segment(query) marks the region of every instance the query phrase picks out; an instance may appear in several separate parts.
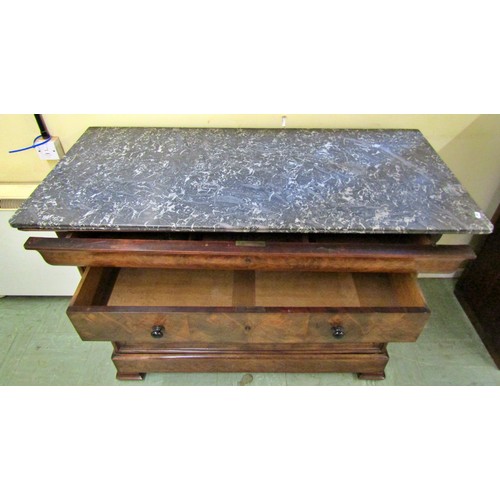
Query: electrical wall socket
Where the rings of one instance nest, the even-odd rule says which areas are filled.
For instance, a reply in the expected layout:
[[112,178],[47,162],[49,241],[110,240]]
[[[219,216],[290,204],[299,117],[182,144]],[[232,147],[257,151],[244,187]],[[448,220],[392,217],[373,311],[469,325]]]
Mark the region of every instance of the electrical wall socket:
[[61,143],[58,137],[51,137],[50,141],[40,146],[35,148],[40,158],[44,160],[58,160],[64,158],[64,151],[62,147]]

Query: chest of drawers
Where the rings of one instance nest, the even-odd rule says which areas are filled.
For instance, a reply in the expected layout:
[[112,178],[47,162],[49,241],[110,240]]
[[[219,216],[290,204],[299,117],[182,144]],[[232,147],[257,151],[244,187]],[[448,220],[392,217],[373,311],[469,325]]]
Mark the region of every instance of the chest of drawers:
[[68,309],[68,314],[82,340],[111,341],[114,346],[113,359],[120,379],[141,379],[145,373],[174,371],[355,372],[362,378],[381,379],[388,360],[386,343],[416,341],[430,313],[418,286],[416,273],[420,271],[441,271],[455,268],[474,256],[468,247],[433,245],[433,238],[423,236],[335,237],[305,237],[299,234],[288,234],[285,241],[278,236],[227,233],[220,235],[197,233],[186,239],[176,234],[158,234],[142,239],[133,234],[108,237],[85,233],[66,233],[60,239],[30,238],[25,247],[38,250],[50,264],[79,266],[83,271],[82,279]]
[[388,359],[387,342],[415,342],[424,327],[430,313],[416,281],[417,273],[451,273],[475,256],[468,246],[436,245],[442,233],[486,233],[492,226],[418,130],[290,130],[89,128],[10,221],[21,230],[57,231],[58,238],[31,237],[24,247],[38,251],[49,264],[79,267],[83,276],[67,312],[82,340],[113,342],[118,379],[140,379],[148,372],[220,371],[353,372],[363,378],[382,379]]

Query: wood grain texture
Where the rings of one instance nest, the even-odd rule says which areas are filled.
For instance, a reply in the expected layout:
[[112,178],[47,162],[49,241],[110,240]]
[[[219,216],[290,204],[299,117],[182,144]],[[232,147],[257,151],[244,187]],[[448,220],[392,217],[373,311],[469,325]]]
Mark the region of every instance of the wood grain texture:
[[[356,353],[372,354],[379,353],[385,347],[386,343],[374,342],[365,342],[361,343],[349,342],[341,342],[325,344],[320,346],[316,343],[304,342],[284,344],[280,343],[266,343],[254,343],[244,349],[251,352],[256,351],[261,351],[281,353],[288,352],[302,352],[307,353],[319,351],[324,352],[351,354]],[[172,342],[167,347],[144,343],[144,344],[135,342],[112,342],[113,346],[122,353],[148,353],[168,350],[168,352],[202,351],[224,350],[224,352],[239,352],[243,349],[240,343],[220,342],[216,344],[212,342],[201,342],[196,344],[196,346],[187,346],[182,342]]]
[[256,305],[255,271],[233,271],[233,281],[232,304],[235,307],[255,307]]
[[187,241],[83,238],[46,238],[30,237],[24,247],[29,250],[37,250],[49,264],[102,267],[122,267],[187,269],[276,270],[368,272],[433,272],[450,273],[456,270],[467,261],[474,259],[475,255],[468,246],[379,244],[365,245],[326,243],[266,242],[266,247],[237,246],[234,241],[225,242],[215,241]]
[[[256,272],[255,287],[256,305],[262,307],[359,307],[358,293],[351,273],[338,273],[290,272]],[[379,305],[386,305],[379,301]]]
[[317,372],[353,372],[366,374],[365,378],[372,378],[379,379],[389,359],[385,346],[381,346],[377,352],[367,353],[358,352],[348,353],[341,353],[324,349],[294,351],[283,349],[279,351],[260,349],[231,350],[219,348],[207,350],[184,349],[164,350],[145,353],[115,350],[112,359],[119,373],[176,372],[283,372],[294,373]]
[[87,268],[82,273],[82,278],[70,303],[70,307],[85,306],[91,304],[95,306],[107,305],[110,295],[114,289],[118,273],[118,269],[110,268]]
[[[142,307],[148,308],[163,307],[171,309],[230,310],[239,311],[243,308],[249,310],[287,308],[307,310],[311,309],[346,308],[372,308],[425,307],[425,302],[418,286],[416,275],[410,274],[364,273],[262,272],[242,271],[185,270],[118,268],[90,268],[75,295],[75,306]],[[96,301],[97,289],[107,288],[107,294],[101,293]]]
[[[144,343],[159,346],[167,346],[171,343],[182,342],[193,346],[205,342],[233,342],[247,344],[267,342],[278,343],[314,342],[324,344],[346,342],[405,342],[417,340],[430,314],[423,312],[388,313],[384,312],[366,313],[339,313],[335,314],[281,313],[155,313],[133,312],[126,313],[69,311],[68,314],[75,328],[83,340],[102,340]],[[167,332],[160,340],[150,336],[154,325],[162,325]],[[342,326],[346,332],[344,338],[339,340],[332,337],[332,326]]]
[[112,306],[126,306],[139,305],[181,307],[188,304],[194,307],[229,307],[233,305],[233,271],[193,270],[189,271],[183,270],[141,269],[121,269],[107,305]]
[[[193,346],[205,342],[232,342],[244,345],[265,342],[286,344],[304,342],[326,344],[334,342],[371,342],[412,341],[416,339],[425,325],[429,312],[419,292],[415,276],[402,276],[396,279],[396,286],[388,275],[367,274],[363,276],[346,273],[258,273],[246,272],[242,274],[207,270],[203,272],[160,270],[147,270],[125,269],[120,271],[107,304],[93,302],[101,279],[106,286],[109,270],[93,268],[87,272],[77,295],[68,309],[68,315],[83,340],[106,340],[166,346],[172,343],[184,342]],[[166,334],[160,338],[153,338],[150,333],[155,325],[162,325]],[[332,337],[332,327],[343,327],[346,336],[339,340]]]

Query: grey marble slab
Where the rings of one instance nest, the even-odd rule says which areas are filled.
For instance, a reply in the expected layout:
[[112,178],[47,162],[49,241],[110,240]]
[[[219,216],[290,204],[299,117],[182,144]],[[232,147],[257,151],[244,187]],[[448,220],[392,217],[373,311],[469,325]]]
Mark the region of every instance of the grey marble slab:
[[20,229],[112,231],[223,231],[363,233],[486,233],[492,230],[491,224],[421,133],[415,130],[244,129],[134,128],[107,128],[93,127],[88,129],[11,219],[11,225]]

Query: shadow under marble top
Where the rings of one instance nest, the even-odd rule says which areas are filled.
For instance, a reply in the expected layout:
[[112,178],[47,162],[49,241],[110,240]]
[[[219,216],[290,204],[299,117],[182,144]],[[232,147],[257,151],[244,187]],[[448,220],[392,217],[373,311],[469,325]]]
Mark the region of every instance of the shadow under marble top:
[[415,130],[249,129],[165,128],[122,128],[90,127],[11,219],[11,225],[20,229],[134,231],[222,231],[364,233],[489,233],[492,225],[420,132]]

